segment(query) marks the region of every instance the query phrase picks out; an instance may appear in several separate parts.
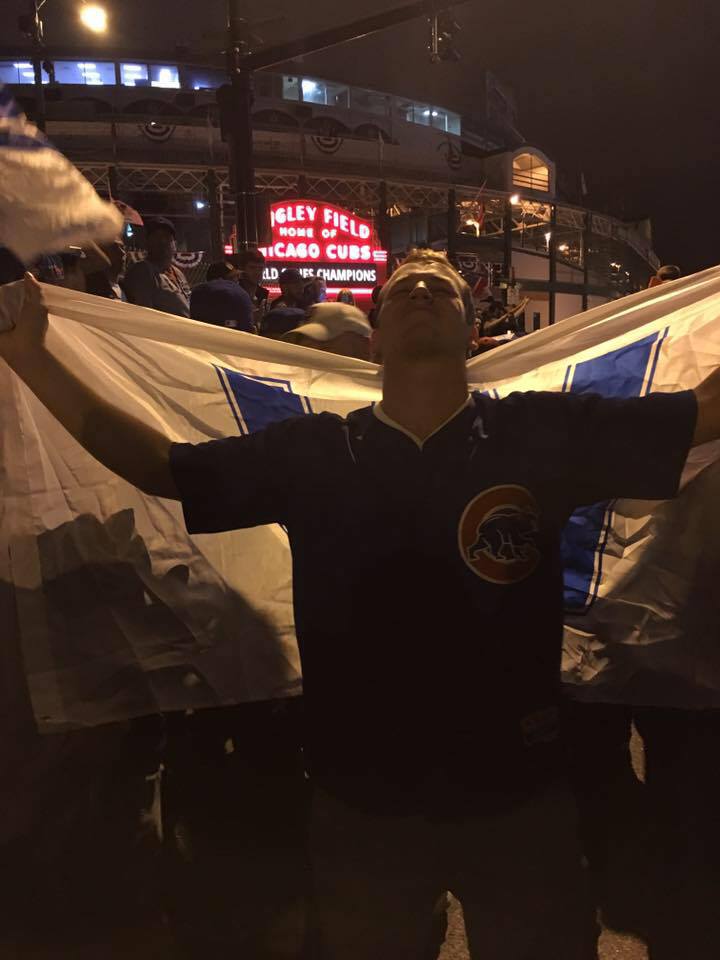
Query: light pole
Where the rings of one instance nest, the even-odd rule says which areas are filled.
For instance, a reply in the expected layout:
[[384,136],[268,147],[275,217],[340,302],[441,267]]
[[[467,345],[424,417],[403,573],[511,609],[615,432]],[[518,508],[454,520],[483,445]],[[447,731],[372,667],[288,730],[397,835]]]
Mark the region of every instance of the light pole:
[[432,62],[459,58],[452,46],[452,33],[459,26],[446,16],[448,8],[468,0],[421,0],[283,44],[250,53],[251,40],[250,21],[243,13],[243,0],[227,0],[228,44],[227,56],[230,85],[220,89],[218,97],[223,126],[229,143],[231,188],[235,198],[238,245],[240,249],[255,248],[258,242],[258,232],[252,122],[253,74],[255,70],[265,69],[301,55],[307,55],[405,23],[422,16],[427,17],[431,28],[429,47]]
[[239,249],[255,248],[258,244],[257,200],[253,150],[252,109],[254,98],[253,70],[249,63],[250,47],[250,23],[241,13],[242,0],[228,0],[228,38],[227,65],[231,83],[227,107],[229,134],[230,186],[234,197],[236,213],[237,239]]
[[[20,31],[32,41],[32,60],[36,100],[35,123],[40,130],[45,131],[46,124],[45,96],[43,82],[43,68],[47,72],[50,80],[54,80],[54,69],[51,62],[46,59],[46,49],[44,39],[44,28],[41,11],[48,0],[30,0],[30,13],[19,16],[18,23]],[[101,33],[107,31],[107,15],[105,9],[97,4],[88,3],[83,0],[80,7],[79,20],[90,32]]]

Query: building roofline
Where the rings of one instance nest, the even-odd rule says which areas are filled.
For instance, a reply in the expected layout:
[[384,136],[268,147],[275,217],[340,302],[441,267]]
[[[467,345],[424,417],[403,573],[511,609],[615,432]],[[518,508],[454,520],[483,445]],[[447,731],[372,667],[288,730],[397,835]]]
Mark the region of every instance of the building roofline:
[[[130,62],[139,61],[144,63],[175,64],[185,67],[210,68],[225,71],[226,66],[223,54],[219,51],[205,54],[190,50],[186,47],[179,45],[169,50],[141,51],[120,47],[57,46],[45,44],[46,60],[75,60],[91,56],[99,62]],[[307,72],[301,64],[294,64],[288,60],[289,69],[281,70],[278,64],[270,68],[260,68],[255,72],[273,75],[292,75],[328,83],[333,83],[386,96],[430,105],[462,118],[462,111],[444,104],[403,93],[380,89],[368,84],[330,78],[313,71]],[[0,45],[0,61],[21,57],[31,60],[33,52],[31,45]]]

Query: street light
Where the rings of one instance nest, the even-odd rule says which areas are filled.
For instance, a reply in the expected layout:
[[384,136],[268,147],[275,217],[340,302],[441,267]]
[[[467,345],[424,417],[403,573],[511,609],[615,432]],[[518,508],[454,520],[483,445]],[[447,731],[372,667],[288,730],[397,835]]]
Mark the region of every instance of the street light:
[[[30,13],[18,16],[18,29],[32,42],[32,65],[36,92],[35,123],[40,130],[45,130],[45,97],[43,87],[43,69],[48,75],[50,82],[54,83],[54,68],[52,62],[46,59],[46,50],[44,36],[44,25],[40,12],[48,0],[29,0]],[[79,12],[79,21],[88,29],[96,33],[104,33],[107,29],[107,14],[105,9],[98,4],[88,3],[83,0]]]
[[84,3],[79,10],[79,18],[82,24],[93,33],[104,33],[107,31],[108,23],[107,11],[101,5]]

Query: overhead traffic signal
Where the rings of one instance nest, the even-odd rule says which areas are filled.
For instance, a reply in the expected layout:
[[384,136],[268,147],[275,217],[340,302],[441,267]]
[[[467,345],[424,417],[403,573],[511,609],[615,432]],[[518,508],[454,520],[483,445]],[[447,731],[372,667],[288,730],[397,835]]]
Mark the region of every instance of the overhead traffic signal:
[[432,63],[447,62],[456,62],[461,59],[461,55],[455,44],[456,37],[462,28],[449,10],[443,10],[429,17],[430,29],[430,40],[429,45],[430,59]]

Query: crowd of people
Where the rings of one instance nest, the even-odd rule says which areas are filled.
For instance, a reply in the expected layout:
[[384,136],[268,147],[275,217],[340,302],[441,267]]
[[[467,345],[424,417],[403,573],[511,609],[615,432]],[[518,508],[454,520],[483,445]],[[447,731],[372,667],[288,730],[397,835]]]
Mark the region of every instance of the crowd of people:
[[[266,260],[260,250],[247,250],[208,265],[203,282],[191,287],[182,269],[176,265],[177,244],[174,225],[166,218],[158,217],[145,223],[145,256],[130,262],[122,239],[100,246],[94,245],[40,258],[32,269],[40,281],[154,309],[185,318],[366,360],[370,359],[370,339],[372,311],[369,318],[357,305],[350,289],[340,290],[335,301],[329,302],[323,277],[316,275],[305,276],[295,267],[282,270],[278,279],[279,295],[273,299],[262,283]],[[19,264],[0,261],[0,281],[17,279],[23,274]]]
[[[324,278],[289,266],[278,277],[279,295],[273,299],[262,281],[266,257],[257,249],[248,249],[208,265],[204,281],[191,288],[183,271],[175,263],[177,251],[175,228],[169,218],[157,217],[145,222],[145,256],[129,264],[123,240],[41,258],[34,271],[40,280],[199,321],[362,359],[370,359],[369,341],[382,284],[372,290],[372,305],[367,315],[357,307],[353,291],[344,288],[337,293],[334,309],[315,310],[316,305],[329,303]],[[473,299],[475,318],[468,356],[477,356],[525,333],[524,316],[517,308],[508,307],[488,292],[480,299]]]
[[[650,499],[673,496],[689,446],[720,436],[717,375],[696,391],[624,402],[530,393],[499,401],[468,392],[465,359],[523,332],[516,314],[495,300],[476,306],[465,283],[442,255],[418,250],[375,292],[369,319],[345,290],[330,304],[321,279],[283,270],[276,300],[262,284],[264,256],[251,250],[215,264],[192,290],[176,265],[174,226],[162,217],[147,225],[147,257],[127,267],[122,243],[46,259],[37,268],[40,279],[207,323],[384,364],[384,401],[347,418],[307,417],[247,437],[201,445],[175,444],[89,393],[72,372],[42,352],[46,321],[38,288],[28,279],[24,322],[0,340],[0,354],[92,455],[148,494],[181,500],[190,533],[282,522],[293,534],[296,618],[306,687],[305,697],[152,717],[51,739],[34,737],[29,715],[19,725],[26,755],[56,788],[25,821],[1,844],[12,885],[0,909],[0,946],[20,957],[181,957],[196,960],[435,960],[442,944],[447,889],[462,899],[472,960],[593,960],[597,955],[596,908],[606,894],[609,834],[624,816],[615,786],[627,776],[630,713],[560,704],[558,695],[561,607],[558,573],[560,527],[574,506],[625,495]],[[458,554],[458,517],[498,483],[522,495],[541,523],[536,566],[503,582],[485,574],[474,558],[472,538]],[[580,477],[558,470],[578,447],[600,448]],[[637,725],[661,726],[664,718],[646,710]],[[90,439],[83,426],[90,416],[104,427]],[[231,503],[219,475],[236,478]],[[676,958],[659,943],[652,959]],[[10,785],[8,807],[26,794]],[[578,803],[585,828],[576,830]]]

